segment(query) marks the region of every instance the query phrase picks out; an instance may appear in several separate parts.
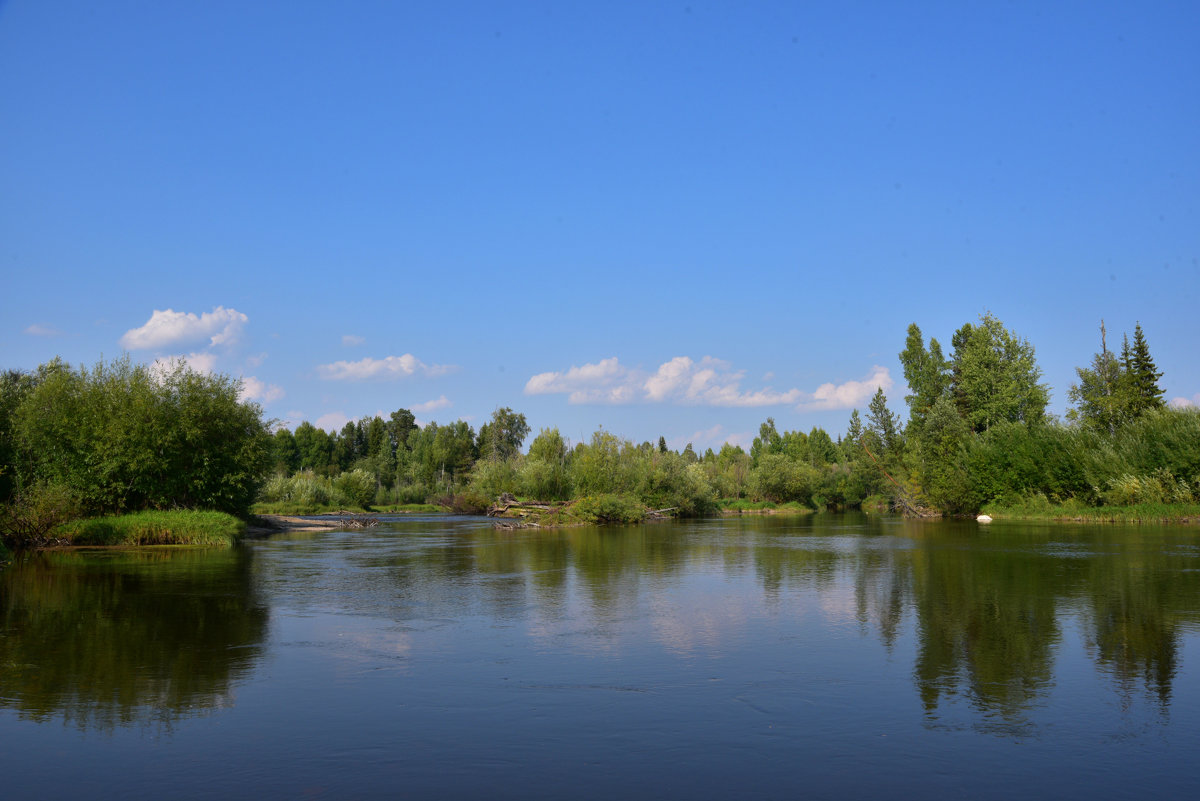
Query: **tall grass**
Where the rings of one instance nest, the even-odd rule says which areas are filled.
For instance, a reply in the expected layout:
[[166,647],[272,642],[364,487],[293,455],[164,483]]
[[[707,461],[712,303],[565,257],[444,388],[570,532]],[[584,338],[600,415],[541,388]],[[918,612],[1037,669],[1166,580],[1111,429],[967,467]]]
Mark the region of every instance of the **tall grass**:
[[117,516],[80,519],[59,525],[53,532],[54,537],[75,546],[194,545],[203,546],[229,547],[239,541],[245,529],[244,522],[227,513],[211,511],[180,510],[176,511],[146,511]]

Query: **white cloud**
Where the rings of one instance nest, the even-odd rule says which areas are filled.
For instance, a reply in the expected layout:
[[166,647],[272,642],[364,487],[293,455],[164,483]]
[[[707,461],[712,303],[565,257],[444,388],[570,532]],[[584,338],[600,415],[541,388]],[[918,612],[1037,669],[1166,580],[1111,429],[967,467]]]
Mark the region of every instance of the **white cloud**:
[[701,405],[725,407],[754,407],[791,404],[800,401],[802,394],[798,388],[780,392],[769,387],[754,391],[742,391],[740,385],[745,372],[732,370],[728,362],[706,356],[696,363],[687,357],[676,357],[660,366],[657,372],[644,383],[646,399],[657,402],[670,401],[691,405]]
[[523,390],[527,395],[550,394],[568,394],[568,403],[625,403],[633,400],[636,380],[631,381],[632,373],[618,362],[615,356],[593,364],[589,363],[582,366],[573,366],[565,372],[546,372],[531,377]]
[[38,324],[32,324],[23,329],[23,333],[34,336],[49,337],[61,336],[62,332],[49,326]]
[[283,389],[276,385],[266,383],[253,376],[242,377],[242,389],[239,395],[239,400],[244,401],[251,400],[269,403],[284,397],[285,393]]
[[[450,407],[453,403],[443,395],[440,398],[411,406],[409,410],[415,413],[421,412],[422,413]],[[379,415],[386,418],[386,415]]]
[[324,414],[316,419],[312,424],[316,427],[331,433],[339,432],[352,418],[349,417],[342,412],[338,411]]
[[549,372],[532,376],[525,388],[525,394],[567,394],[569,403],[627,403],[637,401],[730,407],[754,407],[797,403],[804,395],[797,389],[779,392],[769,388],[753,391],[744,391],[739,387],[745,373],[732,370],[729,362],[706,356],[697,362],[686,356],[677,356],[664,363],[652,374],[623,367],[615,357],[596,363],[571,368],[565,372]]
[[887,368],[876,365],[869,376],[861,381],[848,381],[841,384],[825,383],[796,407],[801,411],[810,410],[850,409],[864,406],[880,387],[886,392],[895,384]]
[[1168,404],[1173,408],[1182,409],[1192,407],[1200,407],[1200,393],[1196,393],[1190,399],[1182,396],[1173,398]]
[[265,352],[246,358],[246,365],[251,368],[256,368],[262,364],[267,359],[268,353]]
[[456,369],[452,366],[442,365],[426,365],[411,354],[405,354],[401,356],[388,356],[383,359],[366,358],[356,361],[339,361],[324,365],[319,365],[317,369],[322,378],[329,380],[363,380],[375,378],[397,379],[411,376],[419,373],[428,376],[442,375]]
[[197,352],[184,355],[176,355],[163,357],[156,359],[151,369],[160,375],[171,372],[178,363],[183,363],[192,371],[206,375],[210,374],[216,369],[217,355],[206,352]]
[[651,374],[621,365],[616,357],[573,367],[564,372],[546,372],[534,376],[526,383],[525,394],[566,394],[570,403],[629,403],[637,401],[686,405],[745,408],[792,405],[799,411],[850,408],[863,404],[881,386],[886,391],[894,385],[887,368],[875,366],[867,379],[839,384],[825,383],[809,394],[796,388],[777,390],[769,386],[758,389],[743,389],[744,371],[734,370],[729,362],[707,356],[697,361],[685,356],[677,356],[662,364]]
[[192,313],[176,312],[170,309],[154,311],[148,321],[143,326],[127,331],[120,340],[121,345],[130,350],[156,349],[176,344],[200,341],[207,337],[211,346],[234,344],[248,318],[244,313],[219,306],[198,316]]
[[342,345],[347,347],[363,345],[366,342],[365,338],[357,335],[346,334],[341,337]]

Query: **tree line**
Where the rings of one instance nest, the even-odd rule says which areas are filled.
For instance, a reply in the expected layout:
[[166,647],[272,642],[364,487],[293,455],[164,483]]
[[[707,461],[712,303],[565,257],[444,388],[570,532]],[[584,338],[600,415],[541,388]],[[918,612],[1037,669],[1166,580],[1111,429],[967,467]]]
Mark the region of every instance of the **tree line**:
[[189,369],[181,362],[165,367],[136,366],[126,357],[90,368],[73,368],[58,358],[30,372],[10,370],[0,374],[0,542],[18,546],[37,542],[56,524],[74,517],[116,514],[147,509],[206,509],[244,515],[256,498],[270,465],[271,437],[259,406],[239,400],[240,382],[227,376],[202,374]]
[[1200,501],[1200,411],[1166,409],[1158,371],[1140,323],[1114,354],[1101,323],[1100,348],[1067,392],[1073,404],[1064,422],[1045,413],[1050,396],[1031,346],[989,313],[953,332],[949,353],[912,323],[899,357],[909,389],[907,422],[892,410],[881,388],[864,411],[853,409],[843,438],[819,428],[780,431],[772,417],[765,421],[748,449],[726,443],[719,450],[669,449],[664,439],[636,443],[599,428],[588,441],[572,444],[555,428],[542,429],[523,451],[531,429],[523,414],[501,407],[477,431],[465,421],[420,426],[409,409],[348,423],[333,434],[308,423],[271,431],[258,405],[239,401],[239,382],[226,376],[194,373],[181,363],[162,371],[133,364],[126,358],[91,368],[72,368],[57,359],[30,372],[0,373],[0,524],[12,525],[14,510],[63,507],[75,514],[107,514],[144,509],[207,508],[245,515],[254,501],[306,508],[437,502],[461,511],[480,511],[502,493],[548,501],[588,496],[619,496],[647,506],[695,516],[737,502],[840,508],[890,504],[962,515],[989,505],[1188,503]]

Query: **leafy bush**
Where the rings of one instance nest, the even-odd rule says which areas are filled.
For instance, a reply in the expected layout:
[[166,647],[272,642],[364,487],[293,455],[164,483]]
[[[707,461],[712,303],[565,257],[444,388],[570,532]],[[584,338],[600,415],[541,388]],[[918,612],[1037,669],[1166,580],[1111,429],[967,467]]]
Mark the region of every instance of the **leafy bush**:
[[448,508],[453,514],[470,515],[484,514],[492,503],[492,499],[468,488],[460,492],[444,496],[437,500],[438,505]]
[[579,499],[571,508],[572,513],[579,519],[592,523],[637,523],[645,519],[646,508],[634,498],[613,494],[599,494]]
[[240,383],[227,376],[195,373],[180,362],[161,370],[133,364],[127,358],[76,370],[57,359],[42,366],[29,379],[5,425],[10,442],[3,447],[13,453],[17,484],[45,483],[69,488],[86,513],[99,514],[146,508],[206,508],[244,514],[259,492],[270,454],[271,440],[257,405],[239,401]]
[[342,474],[333,481],[334,495],[337,500],[346,505],[364,508],[368,507],[375,498],[377,485],[374,475],[361,469],[356,469]]
[[77,518],[80,513],[80,505],[72,490],[63,484],[40,482],[30,487],[17,491],[11,502],[0,506],[0,540],[6,548],[13,550],[43,546],[53,541],[52,530],[61,524]]

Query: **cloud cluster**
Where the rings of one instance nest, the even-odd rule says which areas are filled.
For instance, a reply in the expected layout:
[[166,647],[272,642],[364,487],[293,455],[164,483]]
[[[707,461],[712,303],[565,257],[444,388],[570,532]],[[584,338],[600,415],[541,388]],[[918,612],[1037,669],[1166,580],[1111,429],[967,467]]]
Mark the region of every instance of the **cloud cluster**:
[[317,370],[321,378],[328,380],[345,380],[354,381],[378,378],[387,379],[399,379],[419,374],[427,376],[437,376],[450,372],[455,368],[445,365],[426,365],[410,353],[399,356],[388,356],[383,359],[366,358],[356,361],[340,361],[318,366]]
[[567,394],[569,403],[575,404],[592,403],[626,403],[635,399],[635,380],[631,371],[620,365],[617,358],[602,359],[599,363],[572,367],[565,372],[546,372],[531,377],[527,383],[524,391],[527,395],[550,394]]
[[253,376],[248,376],[242,378],[242,389],[238,396],[240,401],[258,401],[264,403],[269,403],[285,397],[285,391],[277,385],[266,383]]
[[872,373],[863,381],[848,381],[841,384],[824,383],[811,396],[811,398],[800,404],[801,408],[810,410],[847,409],[858,407],[868,402],[878,389],[882,388],[885,392],[892,388],[894,382],[887,368],[876,365],[872,369]]
[[49,326],[38,324],[32,324],[23,329],[23,333],[28,335],[44,337],[52,337],[61,336],[62,332]]
[[153,350],[178,344],[195,343],[208,337],[210,346],[235,344],[248,317],[235,309],[218,306],[211,311],[200,314],[177,312],[171,309],[163,310],[154,310],[149,320],[141,327],[129,330],[121,337],[120,344],[128,350]]
[[869,376],[860,381],[848,381],[841,384],[825,383],[809,394],[795,388],[780,391],[768,386],[760,389],[743,389],[744,371],[736,370],[726,361],[706,356],[697,361],[685,356],[677,356],[662,364],[652,373],[625,367],[614,357],[557,372],[541,373],[530,378],[524,389],[526,395],[565,394],[571,404],[602,403],[616,404],[641,402],[723,407],[758,407],[792,405],[801,410],[846,409],[864,405],[879,386],[888,391],[894,384],[887,368],[875,366]]
[[1173,398],[1169,403],[1169,407],[1181,409],[1191,407],[1200,407],[1200,392],[1189,398],[1180,396]]
[[437,399],[417,404],[410,407],[410,411],[417,413],[424,413],[450,407],[452,403],[444,394]]

